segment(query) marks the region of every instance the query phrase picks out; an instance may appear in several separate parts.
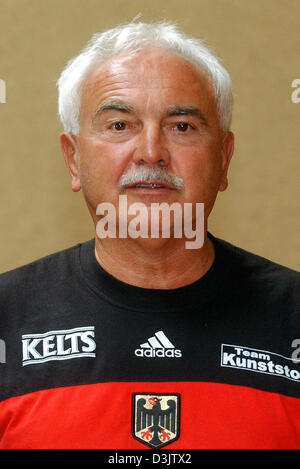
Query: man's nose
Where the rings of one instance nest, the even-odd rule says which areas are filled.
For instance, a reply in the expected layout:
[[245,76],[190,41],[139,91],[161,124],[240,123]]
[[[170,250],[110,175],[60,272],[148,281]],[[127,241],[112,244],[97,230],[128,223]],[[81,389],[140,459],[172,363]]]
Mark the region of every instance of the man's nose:
[[133,156],[133,160],[137,165],[148,164],[152,165],[157,164],[161,166],[168,166],[170,159],[170,155],[166,145],[166,142],[161,130],[158,126],[150,125],[149,126],[145,126],[139,135],[137,140],[137,144]]

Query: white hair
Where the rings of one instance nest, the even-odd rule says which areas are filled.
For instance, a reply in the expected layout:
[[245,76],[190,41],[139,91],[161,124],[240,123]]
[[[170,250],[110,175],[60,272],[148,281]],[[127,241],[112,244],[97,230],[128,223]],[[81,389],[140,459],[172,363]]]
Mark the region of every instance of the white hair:
[[82,86],[87,76],[100,65],[112,57],[126,53],[133,53],[151,46],[162,48],[180,56],[191,63],[199,67],[206,72],[211,80],[214,90],[219,117],[220,126],[222,130],[226,131],[230,129],[232,113],[232,105],[233,101],[230,76],[219,60],[205,44],[202,40],[188,37],[173,24],[166,22],[157,23],[131,23],[114,28],[101,33],[94,34],[89,42],[79,55],[69,61],[57,82],[59,95],[58,104],[58,112],[65,131],[77,136],[79,132],[79,118]]

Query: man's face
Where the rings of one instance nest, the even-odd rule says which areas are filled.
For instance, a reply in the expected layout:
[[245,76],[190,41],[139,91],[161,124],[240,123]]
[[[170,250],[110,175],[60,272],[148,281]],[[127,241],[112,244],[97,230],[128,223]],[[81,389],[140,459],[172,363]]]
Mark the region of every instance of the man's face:
[[[72,139],[65,135],[62,139],[62,144],[72,176],[73,191],[82,189],[90,211],[95,222],[97,204],[104,202],[111,202],[117,207],[120,193],[127,195],[128,205],[134,202],[142,202],[148,205],[152,202],[182,203],[189,202],[203,202],[205,206],[205,214],[207,218],[213,206],[218,190],[224,190],[227,185],[227,171],[233,149],[233,135],[229,132],[225,133],[220,130],[219,120],[212,86],[206,75],[178,56],[160,49],[146,49],[133,55],[121,56],[112,59],[101,65],[89,75],[83,86],[80,117],[80,134]],[[137,168],[161,168],[169,174],[174,175],[183,180],[184,186],[176,189],[171,185],[157,183],[150,186],[139,185],[120,187],[121,177]]]

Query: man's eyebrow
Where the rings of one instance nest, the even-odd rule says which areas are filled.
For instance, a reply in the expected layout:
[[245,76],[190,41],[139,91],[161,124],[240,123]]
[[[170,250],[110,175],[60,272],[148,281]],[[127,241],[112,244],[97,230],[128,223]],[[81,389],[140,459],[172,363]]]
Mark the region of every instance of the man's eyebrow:
[[194,116],[201,120],[203,124],[208,125],[207,120],[204,115],[200,110],[200,109],[194,106],[170,106],[167,112],[168,117],[169,116],[174,116],[189,115]]
[[111,110],[115,110],[126,113],[129,113],[133,111],[133,107],[129,104],[122,101],[116,100],[108,100],[98,106],[93,116],[93,121],[104,112],[107,111]]

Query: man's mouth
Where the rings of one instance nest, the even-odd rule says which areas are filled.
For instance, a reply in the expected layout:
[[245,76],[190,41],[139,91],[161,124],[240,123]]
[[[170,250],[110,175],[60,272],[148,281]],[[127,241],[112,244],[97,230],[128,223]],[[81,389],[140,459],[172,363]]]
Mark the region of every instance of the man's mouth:
[[169,189],[173,190],[175,188],[170,185],[162,181],[139,181],[128,185],[127,188],[136,188],[155,189]]

